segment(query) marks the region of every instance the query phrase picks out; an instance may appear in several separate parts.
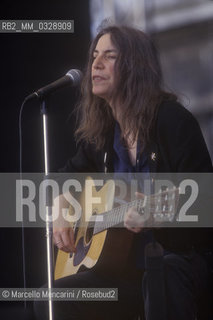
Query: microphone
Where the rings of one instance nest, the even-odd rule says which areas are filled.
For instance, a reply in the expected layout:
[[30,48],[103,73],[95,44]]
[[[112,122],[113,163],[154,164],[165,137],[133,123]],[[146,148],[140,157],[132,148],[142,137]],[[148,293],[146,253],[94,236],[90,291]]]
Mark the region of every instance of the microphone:
[[39,89],[33,93],[29,95],[25,98],[25,102],[29,100],[34,98],[38,98],[41,99],[59,89],[64,87],[71,86],[77,86],[80,84],[82,77],[82,73],[80,70],[76,69],[70,69],[66,74],[66,75],[55,81]]

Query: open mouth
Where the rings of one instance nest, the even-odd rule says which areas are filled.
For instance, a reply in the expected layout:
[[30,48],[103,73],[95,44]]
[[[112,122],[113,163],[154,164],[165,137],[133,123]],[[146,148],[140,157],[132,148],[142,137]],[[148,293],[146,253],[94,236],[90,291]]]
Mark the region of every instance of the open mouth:
[[106,80],[106,78],[98,75],[94,75],[92,78],[93,81],[96,82],[102,81]]

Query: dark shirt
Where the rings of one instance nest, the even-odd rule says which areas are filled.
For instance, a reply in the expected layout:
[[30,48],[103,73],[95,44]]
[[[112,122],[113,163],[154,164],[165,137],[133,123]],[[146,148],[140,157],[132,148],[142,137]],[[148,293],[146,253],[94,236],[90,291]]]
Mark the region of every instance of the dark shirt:
[[114,172],[142,172],[147,173],[150,171],[149,168],[147,156],[146,156],[144,152],[140,158],[140,147],[138,143],[137,146],[136,165],[133,166],[130,161],[127,148],[124,145],[121,140],[121,134],[120,127],[118,123],[115,124],[114,139],[113,147],[114,151]]

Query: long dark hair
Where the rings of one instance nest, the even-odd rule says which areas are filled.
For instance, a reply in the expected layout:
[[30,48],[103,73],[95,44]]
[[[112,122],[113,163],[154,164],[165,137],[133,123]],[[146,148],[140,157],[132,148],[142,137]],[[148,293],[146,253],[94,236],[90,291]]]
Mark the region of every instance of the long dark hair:
[[163,91],[162,86],[162,74],[159,62],[156,48],[148,35],[141,31],[127,26],[109,26],[104,28],[97,34],[90,47],[87,67],[82,84],[82,98],[78,108],[80,115],[80,123],[76,133],[77,139],[86,141],[88,143],[94,143],[97,149],[101,149],[106,143],[110,130],[113,130],[114,120],[111,109],[106,101],[99,97],[95,96],[92,92],[91,69],[93,61],[93,53],[99,39],[106,34],[110,34],[111,40],[118,51],[118,57],[115,64],[115,86],[113,94],[113,101],[116,101],[118,97],[122,108],[122,126],[126,138],[130,135],[135,140],[139,130],[139,139],[143,148],[149,142],[152,129],[154,125],[158,107],[163,100],[177,99],[174,95]]

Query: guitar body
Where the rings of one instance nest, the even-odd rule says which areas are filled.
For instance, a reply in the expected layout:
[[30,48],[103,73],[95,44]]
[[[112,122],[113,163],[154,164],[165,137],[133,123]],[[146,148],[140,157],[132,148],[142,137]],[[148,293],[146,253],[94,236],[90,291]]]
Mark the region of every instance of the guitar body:
[[66,253],[60,250],[58,252],[55,269],[55,280],[74,274],[82,269],[95,269],[100,273],[107,275],[125,278],[135,276],[136,274],[136,269],[134,273],[135,266],[133,241],[134,237],[134,234],[123,227],[121,228],[111,228],[95,234],[93,234],[93,229],[87,220],[94,214],[98,216],[107,211],[112,209],[114,199],[115,189],[114,181],[110,180],[98,191],[96,190],[95,185],[92,179],[88,178],[93,186],[93,190],[92,194],[93,198],[99,198],[99,203],[93,203],[91,208],[89,212],[87,207],[91,207],[91,204],[89,204],[85,201],[86,191],[82,192],[80,200],[82,211],[81,219],[78,222],[74,229],[75,235],[75,241],[76,253]]
[[[133,236],[132,233],[123,228],[113,228],[94,234],[93,233],[93,228],[88,221],[94,213],[98,216],[98,215],[111,209],[113,205],[115,189],[114,181],[110,180],[98,191],[96,190],[94,182],[90,177],[88,179],[93,187],[92,196],[93,198],[99,198],[99,203],[88,204],[85,200],[86,195],[86,191],[82,192],[80,200],[82,208],[82,214],[80,219],[74,229],[75,235],[75,241],[76,253],[70,254],[59,250],[58,252],[55,269],[55,279],[57,279],[77,273],[81,267],[90,269],[94,268],[106,274],[121,274],[125,272],[128,265],[127,261],[129,257],[129,252],[132,245],[132,240]],[[92,207],[92,209],[88,213],[88,207]]]
[[[82,192],[80,200],[82,211],[81,217],[77,222],[74,227],[76,253],[70,254],[59,250],[56,262],[55,271],[55,279],[62,278],[74,274],[83,269],[94,269],[100,273],[113,277],[132,280],[137,279],[141,272],[136,267],[136,259],[137,249],[135,239],[137,239],[137,235],[123,227],[118,227],[119,223],[123,223],[124,215],[130,206],[135,207],[143,212],[146,205],[151,216],[150,227],[155,220],[157,227],[162,222],[168,222],[173,221],[177,207],[179,196],[179,188],[173,188],[173,190],[164,191],[150,196],[148,201],[140,200],[112,209],[114,200],[115,190],[115,185],[113,180],[109,180],[100,190],[96,190],[95,183],[91,178],[87,178],[85,184],[86,186],[84,192]],[[98,224],[93,221],[101,220]],[[75,214],[71,210],[70,214]]]

